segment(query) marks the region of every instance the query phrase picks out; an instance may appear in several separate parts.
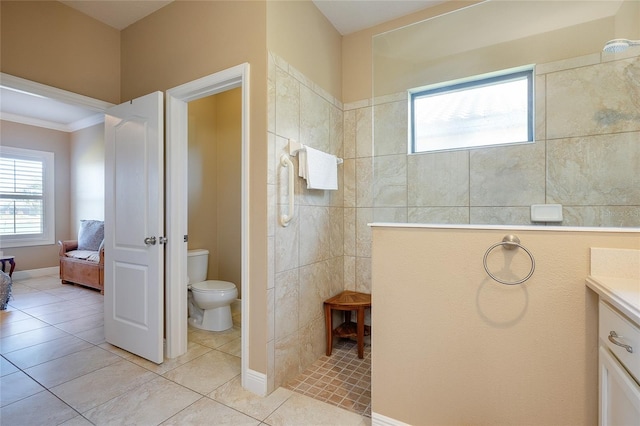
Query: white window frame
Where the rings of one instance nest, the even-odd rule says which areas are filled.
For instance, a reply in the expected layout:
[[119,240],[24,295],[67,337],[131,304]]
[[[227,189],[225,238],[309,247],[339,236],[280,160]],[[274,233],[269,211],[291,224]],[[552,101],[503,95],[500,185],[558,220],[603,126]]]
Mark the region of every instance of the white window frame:
[[[465,78],[412,89],[408,91],[409,111],[409,133],[408,150],[409,154],[419,154],[446,151],[477,149],[496,147],[535,142],[535,65],[530,65],[523,66]],[[416,149],[416,137],[415,100],[427,96],[438,95],[444,93],[453,93],[470,89],[480,88],[484,86],[502,82],[507,83],[525,75],[527,79],[527,138],[523,140],[482,144],[452,144],[450,148]]]
[[0,146],[0,156],[5,157],[18,158],[33,161],[39,161],[43,163],[43,209],[44,217],[42,233],[36,234],[0,235],[0,248],[20,247],[46,245],[53,245],[55,242],[55,184],[54,164],[55,158],[54,153],[51,152],[5,146]]

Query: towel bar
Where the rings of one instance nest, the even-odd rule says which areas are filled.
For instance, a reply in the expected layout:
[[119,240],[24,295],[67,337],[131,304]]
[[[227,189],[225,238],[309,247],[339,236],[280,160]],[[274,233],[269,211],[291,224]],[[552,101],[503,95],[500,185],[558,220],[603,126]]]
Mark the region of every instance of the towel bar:
[[[293,139],[289,139],[289,148],[288,148],[290,156],[296,156],[299,151],[304,150],[305,150],[306,146],[305,145],[300,143]],[[343,163],[343,159],[338,157],[336,158],[337,164],[341,164]]]

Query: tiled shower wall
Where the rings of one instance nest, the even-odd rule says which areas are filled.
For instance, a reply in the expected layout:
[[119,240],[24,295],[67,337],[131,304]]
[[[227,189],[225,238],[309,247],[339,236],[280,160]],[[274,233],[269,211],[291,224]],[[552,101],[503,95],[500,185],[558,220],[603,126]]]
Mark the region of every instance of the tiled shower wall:
[[[373,109],[374,138],[373,159],[357,159],[358,200],[375,208],[374,213],[362,213],[369,220],[380,222],[413,222],[432,223],[534,225],[530,219],[530,204],[563,204],[564,221],[550,225],[581,226],[640,226],[640,87],[640,57],[612,60],[609,54],[597,54],[536,66],[536,98],[535,143],[479,149],[407,155],[407,93],[376,98],[374,107],[363,106],[352,111],[350,105],[345,106],[345,124],[351,114],[356,117],[356,141]],[[360,190],[360,184],[371,176],[371,161],[374,175],[372,191]],[[361,234],[367,231],[361,226],[367,221],[356,219]],[[364,145],[363,152],[370,148]]]
[[[407,106],[406,92],[343,105],[275,54],[270,54],[269,63],[269,235],[270,270],[268,288],[269,312],[269,387],[270,391],[296,376],[325,352],[322,300],[344,289],[371,293],[371,222],[471,223],[478,224],[530,224],[530,204],[563,203],[564,226],[640,226],[640,58],[634,57],[612,60],[598,54],[536,66],[536,142],[532,144],[413,155],[407,155]],[[286,152],[288,137],[344,158],[344,164],[339,167],[339,191],[307,191],[303,180],[296,178],[295,199],[296,217],[286,229],[278,224],[278,217],[287,211],[287,170],[280,165],[280,155]],[[297,157],[292,158],[297,172]]]
[[292,157],[295,173],[295,216],[287,227],[280,226],[278,218],[288,211],[288,170],[280,164],[280,155],[288,153],[288,138],[294,139],[306,145],[343,157],[343,105],[275,54],[269,54],[268,89],[269,108],[268,125],[269,162],[268,188],[269,212],[268,242],[269,256],[268,309],[269,314],[268,335],[268,386],[270,392],[298,375],[325,353],[325,329],[323,301],[344,289],[344,201],[343,167],[338,165],[339,191],[307,190],[305,180],[297,177],[298,167],[297,157]]

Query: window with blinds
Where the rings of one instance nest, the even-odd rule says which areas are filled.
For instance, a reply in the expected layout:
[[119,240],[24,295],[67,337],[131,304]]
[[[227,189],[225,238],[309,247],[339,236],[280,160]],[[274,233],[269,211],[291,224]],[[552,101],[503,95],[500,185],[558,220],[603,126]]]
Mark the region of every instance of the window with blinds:
[[479,76],[461,81],[448,82],[437,86],[419,89],[410,92],[411,106],[411,153],[473,148],[509,144],[533,142],[534,103],[533,94],[533,66],[527,69],[508,70],[495,74]]
[[54,215],[53,202],[53,153],[2,146],[0,150],[0,236],[3,247],[29,245],[52,244],[53,240]]

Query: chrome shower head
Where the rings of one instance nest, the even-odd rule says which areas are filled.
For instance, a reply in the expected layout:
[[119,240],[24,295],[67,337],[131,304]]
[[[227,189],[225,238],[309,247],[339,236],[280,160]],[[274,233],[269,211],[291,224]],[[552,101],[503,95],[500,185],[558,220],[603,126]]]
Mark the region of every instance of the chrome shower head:
[[640,40],[615,39],[607,42],[603,48],[603,52],[610,53],[619,53],[624,51],[633,46],[640,46]]

